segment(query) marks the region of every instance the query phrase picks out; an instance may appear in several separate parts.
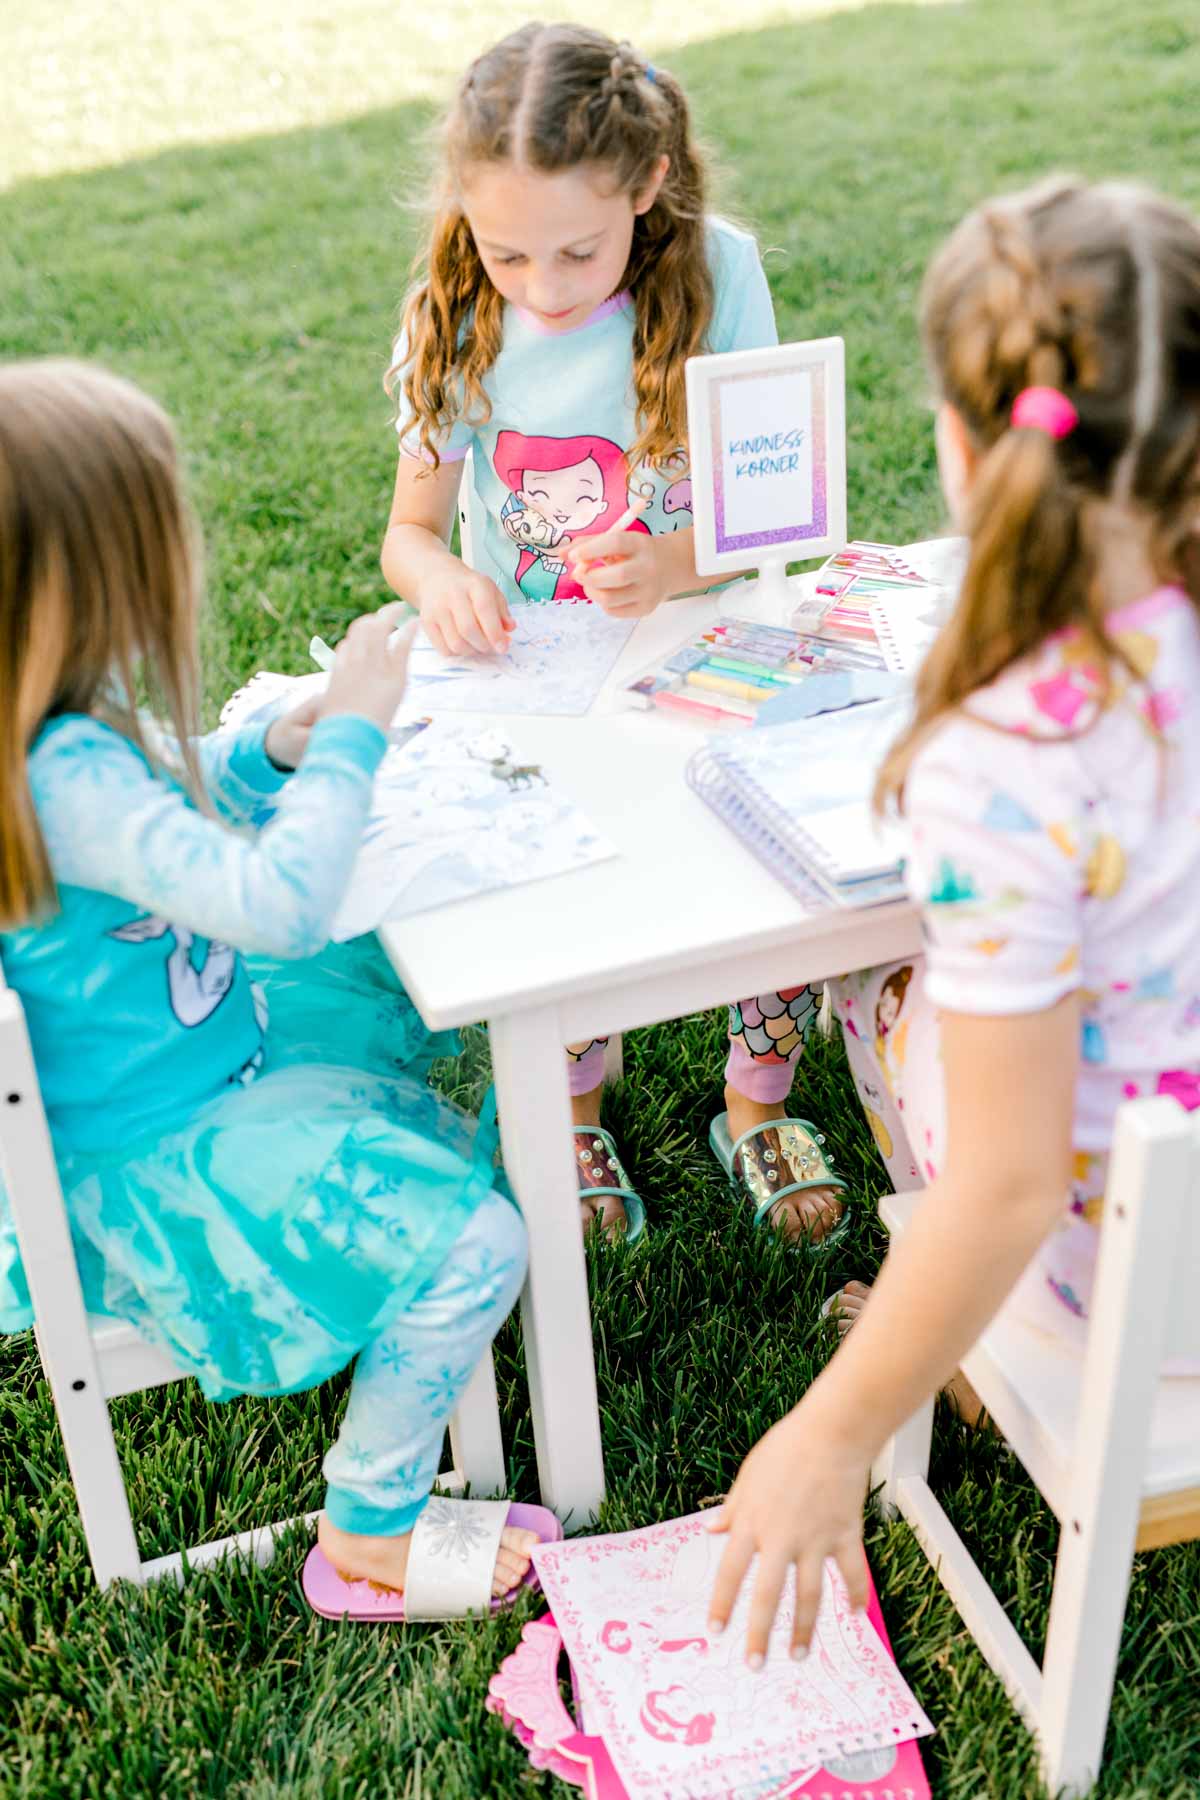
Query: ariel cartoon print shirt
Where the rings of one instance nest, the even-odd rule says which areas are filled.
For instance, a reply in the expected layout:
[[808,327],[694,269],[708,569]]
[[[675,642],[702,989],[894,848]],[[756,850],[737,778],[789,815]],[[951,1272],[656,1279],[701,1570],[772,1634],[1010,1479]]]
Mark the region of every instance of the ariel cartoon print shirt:
[[[567,568],[566,553],[573,541],[606,531],[639,495],[649,502],[633,529],[659,533],[692,525],[691,486],[684,448],[666,469],[638,468],[630,479],[623,458],[636,439],[632,378],[633,300],[628,292],[611,297],[581,326],[567,333],[552,334],[531,316],[511,306],[506,309],[501,351],[483,383],[493,409],[489,421],[477,427],[458,421],[439,450],[443,461],[461,460],[473,449],[471,477],[484,529],[473,553],[477,566],[495,580],[510,602],[580,601],[587,599]],[[714,353],[768,346],[778,342],[771,300],[754,238],[715,217],[707,223],[716,302],[707,347]],[[402,400],[397,426],[403,453],[417,453],[411,418]]]
[[1098,1205],[1116,1109],[1125,1098],[1166,1092],[1190,1109],[1200,1103],[1200,620],[1183,589],[1166,587],[1111,615],[1107,624],[1138,676],[1115,671],[1116,692],[1102,708],[1100,676],[1076,632],[1063,632],[970,699],[917,755],[909,778],[906,807],[912,839],[907,880],[922,912],[928,942],[927,993],[937,1007],[975,1014],[1019,1014],[1044,1010],[1077,988],[1083,997],[1081,1059],[1076,1101],[1076,1209],[1090,1215]]

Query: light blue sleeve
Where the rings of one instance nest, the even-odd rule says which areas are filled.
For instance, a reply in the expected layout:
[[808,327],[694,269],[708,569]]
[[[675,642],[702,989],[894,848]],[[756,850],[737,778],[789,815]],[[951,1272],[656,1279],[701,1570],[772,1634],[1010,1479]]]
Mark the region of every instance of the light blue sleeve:
[[710,262],[714,283],[714,310],[707,347],[712,354],[769,347],[778,343],[778,333],[771,297],[755,238],[718,218],[708,221]]
[[293,773],[274,764],[266,753],[265,738],[271,720],[261,720],[237,730],[212,733],[194,741],[207,793],[222,816],[234,822],[262,826],[275,813],[280,796]]
[[317,722],[300,768],[286,780],[274,818],[258,835],[245,836],[196,810],[176,784],[156,773],[136,748],[112,728],[92,719],[66,718],[44,735],[30,759],[31,786],[55,881],[105,893],[242,951],[292,959],[312,955],[323,947],[348,884],[370,806],[374,773],[387,748],[386,736],[370,721],[344,713]]
[[[415,424],[415,416],[405,394],[403,380],[408,361],[406,341],[401,337],[393,345],[393,367],[397,369],[392,390],[396,408],[395,428],[401,454],[422,458],[423,454]],[[476,436],[474,427],[458,417],[438,445],[439,454],[444,462],[462,461],[470,450]]]

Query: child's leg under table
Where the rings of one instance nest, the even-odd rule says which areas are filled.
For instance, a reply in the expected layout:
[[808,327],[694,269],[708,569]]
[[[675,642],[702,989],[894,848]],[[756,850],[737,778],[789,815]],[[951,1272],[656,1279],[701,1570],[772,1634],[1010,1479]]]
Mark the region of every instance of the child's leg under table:
[[[478,1207],[437,1274],[411,1305],[359,1353],[341,1429],[323,1464],[328,1486],[318,1539],[329,1561],[344,1575],[403,1589],[410,1534],[435,1481],[447,1422],[478,1363],[516,1300],[526,1271],[527,1251],[524,1222],[509,1201],[492,1191]],[[504,1530],[492,1588],[496,1595],[507,1591],[525,1576],[534,1533]]]
[[582,1225],[586,1233],[598,1221],[605,1234],[613,1234],[625,1226],[632,1230],[635,1222],[628,1217],[626,1207],[619,1194],[604,1190],[618,1189],[633,1194],[611,1138],[600,1129],[600,1103],[605,1074],[605,1052],[609,1039],[603,1036],[567,1046],[569,1085],[575,1131],[575,1149]]
[[939,1035],[936,1013],[925,997],[921,958],[882,965],[839,978],[831,984],[834,1013],[842,1025],[847,1057],[862,1107],[895,1193],[911,1191],[933,1177],[942,1159],[945,1131]]
[[[725,1071],[726,1120],[730,1142],[735,1145],[747,1133],[753,1132],[735,1156],[735,1178],[758,1206],[772,1178],[780,1188],[803,1178],[788,1162],[788,1139],[763,1128],[788,1117],[788,1099],[803,1045],[818,1022],[823,990],[806,985],[748,998],[729,1007],[730,1048]],[[842,1209],[837,1187],[812,1187],[784,1197],[772,1210],[770,1218],[789,1237],[808,1235],[817,1240],[839,1222]]]
[[605,1053],[608,1037],[587,1040],[567,1046],[569,1082],[575,1124],[599,1125],[600,1120],[599,1106],[605,1071]]

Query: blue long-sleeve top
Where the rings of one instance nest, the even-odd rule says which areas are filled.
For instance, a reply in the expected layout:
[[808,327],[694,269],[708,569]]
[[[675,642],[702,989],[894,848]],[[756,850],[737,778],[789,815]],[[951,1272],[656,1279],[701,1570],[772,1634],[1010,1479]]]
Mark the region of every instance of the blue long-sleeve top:
[[300,959],[323,947],[352,871],[386,737],[372,722],[345,713],[318,722],[299,770],[290,775],[269,761],[263,725],[198,740],[199,763],[218,818],[201,813],[182,787],[112,727],[90,716],[64,715],[46,723],[29,754],[32,796],[58,891],[59,911],[43,920],[0,934],[4,975],[23,1000],[52,1133],[58,1150],[126,1149],[133,1139],[164,1130],[259,1064],[265,1030],[241,953]]

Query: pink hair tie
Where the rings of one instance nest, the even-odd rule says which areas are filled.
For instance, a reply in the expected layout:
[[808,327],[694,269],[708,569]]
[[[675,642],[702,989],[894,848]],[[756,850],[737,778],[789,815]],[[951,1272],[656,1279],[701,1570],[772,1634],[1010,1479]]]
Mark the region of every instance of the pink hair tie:
[[1064,438],[1075,428],[1079,421],[1077,410],[1070,400],[1059,390],[1045,386],[1036,386],[1021,390],[1012,406],[1011,421],[1013,428],[1031,428],[1041,430],[1057,440]]

